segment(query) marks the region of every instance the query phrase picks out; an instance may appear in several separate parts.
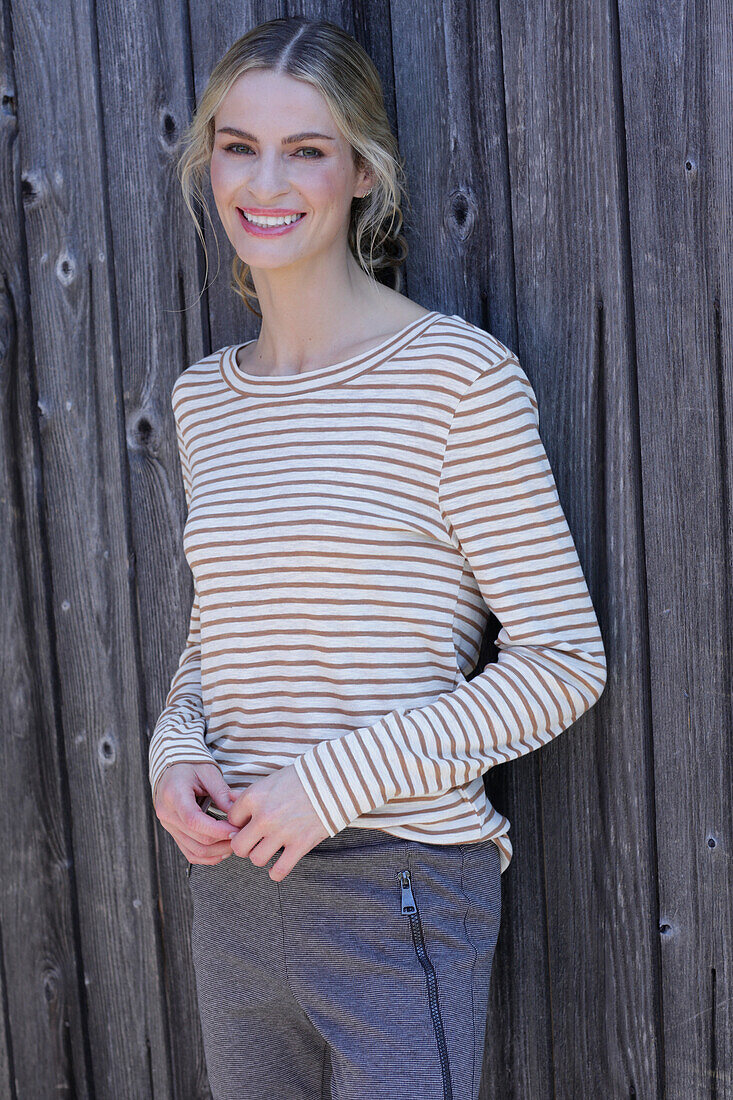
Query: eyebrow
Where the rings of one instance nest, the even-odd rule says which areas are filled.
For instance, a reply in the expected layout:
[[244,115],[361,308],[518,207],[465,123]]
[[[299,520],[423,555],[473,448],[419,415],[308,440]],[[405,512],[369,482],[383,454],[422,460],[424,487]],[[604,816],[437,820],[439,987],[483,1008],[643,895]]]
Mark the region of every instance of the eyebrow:
[[[334,137],[317,132],[313,131],[294,134],[282,139],[282,145],[291,144],[305,140],[314,138],[323,140],[334,141]],[[257,142],[257,138],[253,135],[247,132],[234,127],[226,126],[218,129],[216,133],[228,134],[251,141]]]

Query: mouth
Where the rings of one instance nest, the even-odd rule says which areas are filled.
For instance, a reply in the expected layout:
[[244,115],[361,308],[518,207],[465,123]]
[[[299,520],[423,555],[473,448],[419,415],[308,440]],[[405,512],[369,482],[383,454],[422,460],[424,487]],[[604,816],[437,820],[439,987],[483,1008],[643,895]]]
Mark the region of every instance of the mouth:
[[279,236],[291,231],[307,216],[304,212],[292,212],[284,215],[266,216],[247,212],[237,207],[237,213],[241,223],[247,232],[255,236],[264,237]]

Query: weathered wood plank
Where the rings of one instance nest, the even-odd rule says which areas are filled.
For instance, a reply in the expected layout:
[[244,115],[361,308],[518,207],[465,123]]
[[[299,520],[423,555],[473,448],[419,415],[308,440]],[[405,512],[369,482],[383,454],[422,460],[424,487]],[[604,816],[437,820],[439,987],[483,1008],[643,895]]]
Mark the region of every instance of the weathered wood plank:
[[713,2],[702,9],[682,4],[624,3],[620,4],[620,37],[623,74],[638,391],[651,683],[653,790],[648,793],[647,812],[655,830],[659,914],[653,912],[658,935],[662,979],[658,1005],[663,1019],[664,1091],[669,1100],[733,1096],[733,1048],[731,962],[733,911],[731,783],[731,569],[733,456],[731,446],[733,388],[731,220],[733,128],[733,24],[729,2]]
[[[109,200],[114,301],[118,311],[119,368],[127,448],[126,453],[131,541],[136,553],[131,574],[135,588],[139,657],[143,681],[145,735],[141,736],[143,810],[154,814],[147,774],[148,743],[184,644],[193,594],[192,578],[181,547],[185,506],[169,393],[178,374],[205,351],[206,296],[199,298],[202,276],[196,233],[182,198],[175,170],[181,133],[189,122],[194,101],[188,22],[177,0],[163,0],[156,5],[98,6],[99,84],[104,119],[106,191]],[[185,874],[187,863],[172,839],[154,818],[157,874],[152,886],[159,894],[154,933],[161,938],[161,1012],[165,1013],[172,1077],[169,1093],[157,1083],[156,1094],[193,1099],[209,1095],[190,948],[191,901]],[[140,847],[151,838],[144,832],[139,839]]]
[[[79,936],[79,892],[73,859],[64,743],[60,733],[60,687],[55,632],[51,617],[52,598],[45,511],[48,502],[38,424],[41,416],[33,365],[33,336],[30,320],[28,259],[25,249],[25,213],[37,201],[35,173],[24,171],[24,158],[19,136],[17,66],[22,80],[33,81],[13,47],[12,26],[7,14],[0,24],[0,161],[5,169],[0,175],[0,268],[3,274],[0,295],[0,575],[2,594],[0,693],[3,702],[0,771],[3,778],[0,805],[0,917],[3,1026],[0,1042],[0,1095],[6,1098],[51,1096],[87,1098],[92,1094],[84,987]],[[26,35],[21,14],[15,19],[15,40]],[[42,63],[45,43],[35,39]]]
[[[632,344],[627,322],[631,311],[625,194],[622,186],[623,152],[617,137],[622,124],[616,32],[603,7],[549,3],[542,8],[502,4],[501,11],[519,337],[517,349],[536,390],[540,408],[540,428],[601,625],[610,669],[609,682],[597,707],[535,756],[542,797],[537,846],[516,830],[521,860],[538,860],[545,902],[526,880],[516,884],[522,907],[516,916],[520,929],[528,909],[543,907],[546,926],[542,968],[549,980],[549,998],[529,973],[517,989],[516,1016],[533,1004],[542,1020],[551,1019],[550,1086],[523,1078],[526,1044],[515,1043],[503,1076],[513,1081],[511,1096],[657,1096],[656,943],[654,931],[654,839],[650,832],[648,807],[654,791],[648,758],[648,669],[645,657],[644,585]],[[520,823],[524,813],[521,796],[516,810]],[[614,690],[623,674],[623,691]],[[522,949],[529,938],[521,929]]]
[[[62,1084],[71,1095],[143,1097],[170,1093],[170,1072],[163,1006],[151,811],[143,764],[141,687],[126,462],[118,324],[128,324],[127,303],[116,300],[112,272],[117,258],[109,230],[130,166],[125,163],[106,175],[104,158],[127,111],[125,98],[116,103],[113,119],[103,120],[98,95],[99,63],[93,5],[39,3],[14,12],[13,43],[18,82],[21,170],[25,191],[25,219],[37,403],[35,415],[43,511],[35,553],[43,553],[55,665],[48,683],[59,686],[45,740],[57,737],[65,766],[66,806],[40,801],[34,810],[48,829],[66,829],[72,848],[78,911],[78,969],[83,988],[77,995],[84,1015],[85,1061],[74,1047]],[[44,1096],[58,1090],[50,1067],[43,1087],[20,1094]],[[41,744],[41,759],[54,749]],[[38,1045],[34,1058],[48,1060]],[[28,1012],[16,1016],[22,1028]]]

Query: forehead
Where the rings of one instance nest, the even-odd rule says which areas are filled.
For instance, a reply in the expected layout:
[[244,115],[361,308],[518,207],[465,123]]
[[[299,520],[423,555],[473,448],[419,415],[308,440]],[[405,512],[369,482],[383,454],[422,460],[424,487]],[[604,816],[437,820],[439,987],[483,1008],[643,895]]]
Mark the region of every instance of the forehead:
[[282,129],[283,136],[302,129],[319,129],[338,138],[336,125],[327,103],[320,90],[310,84],[285,74],[266,70],[253,70],[239,76],[221,102],[215,114],[215,126],[239,126],[250,131],[272,134]]

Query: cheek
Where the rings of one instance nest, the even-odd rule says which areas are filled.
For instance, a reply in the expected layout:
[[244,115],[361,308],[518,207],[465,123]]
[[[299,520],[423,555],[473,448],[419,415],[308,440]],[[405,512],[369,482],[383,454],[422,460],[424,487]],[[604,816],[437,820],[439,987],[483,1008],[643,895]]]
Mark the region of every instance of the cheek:
[[209,166],[211,185],[214,196],[225,198],[228,192],[237,186],[241,185],[242,175],[241,170],[237,170],[236,163],[228,161],[221,157],[213,156]]
[[312,200],[314,205],[325,211],[330,210],[341,211],[345,205],[349,205],[351,200],[346,191],[347,181],[343,172],[336,170],[329,172],[324,172],[314,177],[308,189],[308,193]]
[[218,159],[212,156],[209,166],[209,172],[212,189],[216,191],[219,186],[220,177],[219,164]]

